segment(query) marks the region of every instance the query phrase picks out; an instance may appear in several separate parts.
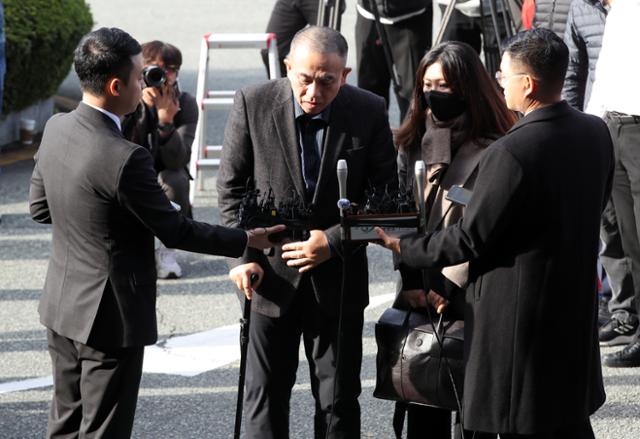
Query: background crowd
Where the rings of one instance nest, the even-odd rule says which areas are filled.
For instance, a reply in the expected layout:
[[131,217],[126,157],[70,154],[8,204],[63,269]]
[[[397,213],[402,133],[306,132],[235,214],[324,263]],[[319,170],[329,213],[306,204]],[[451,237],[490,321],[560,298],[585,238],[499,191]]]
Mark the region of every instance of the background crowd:
[[[640,241],[634,146],[640,141],[640,98],[630,79],[639,61],[618,54],[630,53],[634,20],[640,17],[640,3],[621,0],[560,2],[534,2],[531,27],[553,29],[559,36],[537,31],[502,42],[507,54],[499,68],[484,68],[481,56],[489,54],[482,2],[459,2],[442,43],[432,47],[432,2],[415,0],[389,10],[372,11],[372,2],[358,0],[356,29],[357,87],[346,85],[346,41],[337,34],[313,26],[319,2],[277,0],[267,30],[277,33],[284,78],[239,91],[226,129],[220,173],[217,182],[223,224],[231,227],[248,177],[263,190],[274,189],[281,198],[294,187],[307,202],[321,206],[309,239],[280,246],[267,257],[262,252],[266,230],[249,232],[247,240],[224,238],[224,253],[242,257],[230,275],[241,291],[254,298],[246,400],[247,437],[287,437],[289,402],[301,336],[311,368],[312,393],[316,402],[315,437],[358,437],[362,316],[367,297],[365,249],[346,249],[340,241],[337,212],[322,193],[337,192],[337,183],[329,178],[339,157],[349,159],[349,199],[361,200],[367,185],[413,187],[412,165],[421,158],[427,166],[428,237],[445,235],[436,233],[457,223],[476,245],[463,256],[434,256],[426,243],[424,260],[414,243],[401,244],[416,255],[410,264],[403,255],[396,265],[402,276],[395,308],[444,307],[468,320],[462,296],[482,291],[477,279],[509,265],[487,263],[487,258],[517,258],[527,251],[491,240],[490,229],[464,229],[465,224],[495,225],[497,230],[539,225],[529,217],[522,225],[510,216],[498,217],[499,207],[517,208],[480,196],[467,221],[464,207],[446,204],[447,189],[456,183],[473,190],[477,178],[495,179],[501,174],[509,188],[491,186],[481,179],[479,191],[504,190],[504,200],[518,199],[537,168],[549,164],[549,181],[562,184],[561,170],[580,177],[585,196],[577,206],[555,194],[559,187],[543,188],[539,199],[552,202],[562,228],[576,219],[589,224],[571,239],[555,230],[544,237],[538,259],[556,251],[576,263],[555,267],[546,259],[544,295],[571,290],[563,300],[586,349],[577,354],[589,393],[557,400],[581,406],[563,418],[540,420],[533,415],[477,409],[472,396],[465,397],[467,422],[455,415],[456,435],[473,434],[478,438],[501,432],[501,437],[594,437],[587,419],[603,401],[599,351],[584,334],[594,333],[600,344],[625,348],[602,359],[610,367],[640,367],[638,324],[640,293]],[[157,177],[132,174],[109,191],[122,203],[117,231],[132,215],[161,239],[155,245],[154,272],[161,278],[182,277],[181,269],[170,247],[220,253],[212,232],[191,220],[188,165],[198,114],[195,99],[178,88],[181,51],[167,42],[151,41],[135,49],[132,41],[125,58],[142,55],[139,73],[147,82],[131,109],[109,105],[125,98],[116,85],[128,87],[127,81],[101,83],[98,88],[79,74],[84,93],[110,97],[105,101],[87,100],[74,115],[92,106],[119,110],[102,114],[128,115],[122,122],[123,137],[151,153],[118,164],[134,169],[152,166]],[[50,419],[50,437],[66,432],[82,419],[82,429],[130,435],[136,395],[128,393],[128,399],[87,397],[79,388],[69,388],[61,377],[87,357],[104,364],[102,353],[84,349],[129,348],[154,341],[148,337],[138,340],[122,307],[113,271],[104,273],[108,283],[95,287],[97,294],[114,294],[117,304],[97,300],[95,322],[87,328],[67,328],[51,307],[67,274],[51,272],[41,310],[48,335],[57,381]],[[490,144],[535,119],[564,119],[563,126],[584,127],[581,138],[548,137],[574,152],[533,158],[517,151],[508,159],[497,153],[485,154]],[[32,214],[37,221],[48,222],[58,203],[55,189],[65,182],[46,189],[48,149],[67,128],[59,119],[59,129],[50,122],[32,182]],[[409,437],[450,437],[451,415],[448,410],[408,406]],[[124,323],[121,342],[104,344],[108,315],[119,315]],[[401,127],[392,134],[386,116],[390,85],[400,108]],[[340,304],[341,259],[351,263],[347,289],[359,299]],[[140,350],[128,354],[129,382],[138,386],[141,363]],[[95,44],[116,50],[121,37],[97,32]],[[596,270],[593,240],[593,225],[600,230],[602,270]],[[152,85],[145,75],[151,65],[163,70],[163,82]],[[99,387],[114,377],[78,376],[77,381]],[[598,327],[589,328],[590,305],[601,304]],[[546,317],[539,325],[554,326],[532,301],[523,313]],[[127,193],[131,186],[141,186],[157,197],[143,202],[141,193]],[[567,107],[602,117],[609,129],[603,137],[602,124]],[[281,158],[271,144],[275,134],[288,149]],[[532,389],[525,386],[521,412],[538,412],[525,401]],[[496,209],[486,224],[479,219],[480,207]],[[73,239],[58,231],[58,246],[73,247]],[[158,197],[158,189],[179,206],[180,214]],[[580,153],[573,146],[586,135],[591,146]],[[472,352],[473,367],[483,371],[483,356]],[[190,243],[208,232],[211,245]],[[134,291],[146,284],[131,273]],[[78,403],[96,409],[78,416]],[[181,231],[176,237],[167,232],[171,222]],[[466,381],[470,393],[487,391]],[[340,320],[344,312],[349,316],[346,331]],[[526,44],[552,47],[537,52]],[[562,357],[559,349],[541,350],[538,355],[551,352]],[[84,53],[78,47],[76,71]],[[118,78],[120,65],[115,61],[113,73]],[[570,214],[563,202],[577,208]],[[264,117],[275,108],[274,119]]]

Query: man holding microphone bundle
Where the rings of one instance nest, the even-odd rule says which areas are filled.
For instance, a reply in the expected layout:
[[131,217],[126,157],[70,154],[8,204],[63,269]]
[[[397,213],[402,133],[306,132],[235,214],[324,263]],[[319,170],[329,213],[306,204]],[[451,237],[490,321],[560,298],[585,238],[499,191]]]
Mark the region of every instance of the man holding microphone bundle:
[[536,29],[515,35],[507,44],[497,79],[504,90],[507,106],[525,115],[504,136],[488,147],[480,163],[473,195],[462,221],[441,231],[396,239],[377,229],[385,246],[398,254],[401,262],[412,268],[441,267],[469,261],[469,286],[466,293],[465,328],[465,351],[466,369],[463,400],[463,424],[466,429],[481,432],[499,433],[502,439],[586,439],[594,437],[589,418],[605,400],[601,369],[597,325],[596,264],[598,252],[600,216],[610,194],[613,168],[612,141],[606,126],[600,119],[572,109],[560,96],[568,60],[568,49],[560,38],[548,30]]

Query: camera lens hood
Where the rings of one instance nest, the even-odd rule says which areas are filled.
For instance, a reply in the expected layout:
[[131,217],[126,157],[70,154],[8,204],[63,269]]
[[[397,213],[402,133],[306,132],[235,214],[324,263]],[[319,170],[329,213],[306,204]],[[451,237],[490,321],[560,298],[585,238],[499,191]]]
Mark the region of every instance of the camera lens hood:
[[160,87],[165,83],[166,79],[166,73],[164,69],[156,65],[150,65],[145,67],[143,71],[143,78],[145,83],[147,87]]

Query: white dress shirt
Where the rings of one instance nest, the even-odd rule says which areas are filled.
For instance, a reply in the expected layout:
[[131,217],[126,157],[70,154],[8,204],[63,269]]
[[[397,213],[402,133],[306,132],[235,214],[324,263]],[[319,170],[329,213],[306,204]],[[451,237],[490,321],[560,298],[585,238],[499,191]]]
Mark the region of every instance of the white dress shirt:
[[116,115],[100,107],[95,106],[91,104],[90,104],[83,100],[82,102],[87,105],[97,110],[106,115],[115,122],[117,126],[119,131],[122,131],[121,122],[120,118]]
[[616,0],[613,4],[607,18],[600,52],[595,71],[595,78],[590,99],[586,107],[586,112],[602,117],[608,111],[640,116],[640,83],[638,79],[640,72],[640,0]]

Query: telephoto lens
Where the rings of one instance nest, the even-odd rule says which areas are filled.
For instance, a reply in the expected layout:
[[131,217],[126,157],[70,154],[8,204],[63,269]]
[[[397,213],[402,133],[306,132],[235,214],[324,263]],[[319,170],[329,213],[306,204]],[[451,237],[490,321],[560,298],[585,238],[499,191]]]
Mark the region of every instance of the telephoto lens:
[[145,67],[143,71],[143,78],[145,83],[147,87],[159,87],[165,83],[166,79],[166,75],[165,70],[160,67],[156,65],[150,65]]

